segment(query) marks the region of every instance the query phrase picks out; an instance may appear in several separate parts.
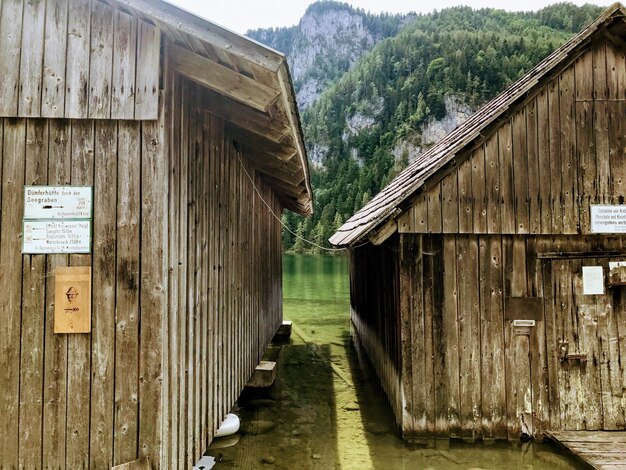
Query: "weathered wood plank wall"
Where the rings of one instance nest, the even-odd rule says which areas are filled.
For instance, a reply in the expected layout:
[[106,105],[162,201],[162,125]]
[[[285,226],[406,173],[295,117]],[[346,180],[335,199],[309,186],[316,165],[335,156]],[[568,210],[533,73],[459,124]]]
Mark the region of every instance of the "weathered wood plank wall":
[[[412,419],[402,424],[406,433],[420,436],[447,435],[468,438],[518,438],[521,433],[536,434],[551,428],[619,429],[624,423],[623,373],[619,353],[626,340],[626,327],[620,319],[625,314],[621,289],[599,297],[582,296],[580,265],[606,265],[610,258],[601,252],[626,252],[622,237],[603,236],[573,238],[565,236],[552,237],[444,235],[400,235],[401,257],[406,260],[401,271],[401,319],[410,318],[410,342],[412,350],[411,365],[403,367],[403,380],[421,399],[413,401]],[[507,315],[507,302],[511,297],[541,299],[541,316],[527,334],[516,334]],[[570,351],[588,354],[585,368],[563,365],[560,343],[569,339]],[[550,252],[586,252],[592,249],[599,253],[598,257],[575,261],[550,257]],[[572,269],[561,266],[574,261],[579,264]],[[430,389],[435,389],[434,405],[430,403]],[[436,354],[431,354],[432,344],[437,346]],[[475,277],[465,276],[468,271],[475,272]],[[519,312],[521,318],[529,312]]]
[[562,234],[591,234],[589,204],[620,204],[624,202],[626,183],[622,129],[624,125],[624,99],[626,95],[626,60],[624,52],[608,40],[595,43],[572,64],[529,98],[521,108],[505,120],[468,155],[458,155],[459,166],[437,182],[428,185],[398,220],[399,233]]
[[[521,434],[537,435],[549,429],[621,429],[625,421],[624,371],[620,356],[626,342],[624,290],[607,291],[604,296],[583,296],[580,272],[583,265],[604,266],[606,275],[608,261],[626,252],[625,242],[620,236],[558,236],[436,235],[402,234],[385,246],[355,249],[351,256],[352,320],[362,343],[379,344],[389,340],[384,327],[365,327],[371,320],[391,322],[399,317],[402,333],[394,339],[403,347],[398,371],[377,367],[382,384],[401,382],[401,389],[387,392],[403,432],[410,438],[440,436],[473,439],[518,439]],[[373,301],[377,294],[391,296],[393,292],[381,288],[383,265],[379,259],[398,245],[400,306],[382,308]],[[536,300],[542,305],[535,326],[520,335],[511,324],[509,303],[512,297]],[[374,364],[394,361],[394,353],[378,346],[368,352]],[[571,352],[587,354],[586,364],[563,363],[563,341]],[[559,259],[558,252],[575,253]],[[578,255],[593,250],[599,255]],[[518,312],[519,319],[530,313]],[[404,399],[400,414],[397,406]]]
[[[194,83],[179,76],[169,75],[168,82],[170,89],[168,127],[171,150],[169,154],[169,309],[170,313],[168,339],[170,351],[168,366],[168,424],[164,434],[168,454],[162,466],[170,468],[190,468],[205,451],[217,428],[238,397],[282,320],[282,301],[281,232],[278,220],[271,215],[270,208],[279,218],[283,209],[271,188],[261,178],[229,135],[229,129],[222,120],[211,113],[211,95]],[[254,181],[259,193],[253,187],[245,171]],[[270,209],[262,202],[261,197],[269,204]]]
[[[457,156],[458,166],[433,177],[398,219],[399,240],[390,240],[378,249],[357,249],[353,258],[364,266],[352,271],[353,283],[381,290],[376,264],[367,264],[399,245],[400,308],[378,313],[398,318],[403,328],[396,341],[402,344],[401,392],[389,394],[395,410],[400,399],[405,401],[402,413],[395,412],[405,433],[411,436],[452,436],[466,438],[518,438],[520,434],[538,434],[550,428],[618,429],[624,422],[624,373],[620,353],[626,343],[626,326],[620,329],[624,306],[620,289],[598,297],[582,296],[581,265],[606,265],[608,259],[550,260],[539,257],[538,252],[624,250],[621,238],[590,235],[590,204],[624,204],[623,109],[626,92],[626,58],[624,52],[608,40],[598,40],[514,110],[466,154]],[[528,334],[516,334],[505,315],[509,298],[533,299],[541,304],[541,318]],[[384,331],[359,327],[370,314],[361,301],[377,295],[357,289],[353,304],[353,320],[363,344],[383,341]],[[563,366],[562,348],[589,356],[584,367]],[[384,349],[370,350],[373,363],[382,363],[391,357]],[[379,369],[382,383],[398,381],[398,373]]]
[[398,311],[400,302],[399,290],[400,282],[399,278],[400,270],[396,256],[398,246],[393,243],[383,249],[367,247],[350,252],[350,268],[351,316],[353,325],[359,336],[362,346],[369,356],[378,375],[400,425],[403,414],[404,399],[401,395],[403,390],[402,377],[400,368],[402,363],[407,363],[404,356],[407,351],[401,343],[400,328],[405,328],[405,324],[400,324],[398,317],[388,313]]
[[[158,215],[166,213],[161,184],[166,176],[159,168],[162,139],[157,125],[128,122],[81,120],[4,119],[1,126],[4,139],[1,155],[2,203],[0,252],[6,267],[0,275],[0,282],[7,296],[3,298],[2,364],[3,386],[0,390],[0,466],[7,469],[20,465],[26,468],[106,468],[145,455],[158,455],[160,434],[151,430],[159,418],[161,360],[158,340],[164,301],[162,263],[163,245],[157,238],[164,226]],[[23,184],[94,185],[93,255],[21,255]],[[93,287],[92,334],[66,335],[53,334],[54,290],[54,269],[66,265],[92,265]],[[142,242],[152,245],[154,254],[140,255]]]
[[0,90],[0,117],[28,117],[154,120],[158,119],[160,34],[156,27],[97,0],[6,0],[0,5],[0,63],[4,72]]
[[[0,214],[0,256],[9,268],[0,272],[0,285],[7,294],[2,301],[2,384],[0,394],[0,467],[108,468],[146,455],[164,468],[188,468],[203,454],[220,422],[233,405],[282,320],[281,239],[280,225],[269,209],[280,217],[283,209],[272,189],[264,182],[230,136],[224,122],[210,113],[211,104],[196,84],[172,78],[173,92],[165,115],[172,124],[165,132],[165,117],[153,122],[75,120],[3,119],[0,128],[3,143],[0,161],[2,208]],[[23,184],[88,184],[94,187],[93,255],[21,255]],[[93,265],[93,295],[92,334],[53,335],[54,268],[69,265]],[[169,163],[163,156],[164,147],[171,148]],[[260,192],[256,193],[245,172],[249,174]]]

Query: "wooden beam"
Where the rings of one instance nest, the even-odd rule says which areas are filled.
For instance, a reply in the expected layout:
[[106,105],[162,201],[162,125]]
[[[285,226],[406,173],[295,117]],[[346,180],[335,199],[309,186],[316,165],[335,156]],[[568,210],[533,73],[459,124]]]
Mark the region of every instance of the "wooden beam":
[[274,189],[274,191],[284,208],[292,211],[299,214],[306,216],[310,215],[312,211],[309,205],[309,200],[308,196],[304,195],[297,197],[287,194],[279,189]]
[[137,14],[147,16],[159,26],[164,25],[174,30],[181,35],[188,35],[210,44],[214,47],[220,48],[234,55],[245,59],[263,68],[276,72],[285,60],[284,55],[251,40],[242,35],[237,34],[166,2],[159,0],[108,0],[107,3],[120,5]]
[[369,234],[368,238],[371,243],[376,246],[380,245],[393,235],[397,230],[397,222],[395,218],[392,218],[389,220],[379,228],[373,231]]
[[267,165],[257,160],[252,162],[253,167],[254,165],[255,170],[265,176],[270,178],[281,182],[281,184],[287,185],[295,187],[301,187],[305,190],[304,181],[304,176],[292,176],[288,174],[281,173],[273,169]]
[[228,122],[226,127],[228,134],[241,145],[245,145],[257,151],[267,155],[270,155],[283,161],[291,161],[296,154],[296,150],[295,148],[276,143]]
[[267,115],[213,91],[207,89],[205,104],[205,108],[206,112],[213,114],[246,130],[277,143],[281,142],[290,129],[282,122],[273,119]]
[[260,361],[259,365],[257,365],[252,376],[245,387],[260,388],[267,388],[272,386],[276,379],[277,372],[276,363],[272,361]]
[[152,467],[150,461],[147,457],[142,457],[142,458],[123,464],[112,467],[112,470],[150,470]]
[[254,150],[248,147],[243,147],[242,155],[260,172],[280,178],[297,185],[304,181],[304,174],[301,168],[292,162],[285,162],[274,157]]
[[295,197],[299,197],[306,192],[306,187],[303,185],[296,185],[285,181],[273,176],[266,174],[262,174],[261,176],[263,180],[275,190],[280,190],[286,193]]
[[620,37],[615,34],[614,34],[607,29],[607,28],[604,27],[599,30],[603,32],[605,36],[619,48],[623,50],[626,50],[626,41],[625,41]]
[[297,150],[297,155],[300,161],[305,174],[305,180],[308,210],[309,214],[313,212],[313,192],[310,185],[310,180],[307,155],[303,140],[303,136],[298,111],[298,107],[295,98],[295,94],[287,63],[285,61],[278,70],[278,76],[281,87],[281,97],[292,131],[294,146]]
[[215,91],[262,112],[266,112],[279,96],[280,92],[256,81],[207,58],[180,46],[174,45],[171,47],[172,53],[170,57],[173,68],[179,73]]

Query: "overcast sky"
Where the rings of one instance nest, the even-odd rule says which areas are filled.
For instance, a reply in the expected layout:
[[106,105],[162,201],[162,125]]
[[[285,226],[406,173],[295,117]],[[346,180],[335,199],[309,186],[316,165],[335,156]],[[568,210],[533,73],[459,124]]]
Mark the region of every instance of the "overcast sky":
[[[244,33],[249,29],[274,26],[290,26],[296,24],[304,13],[308,5],[315,2],[308,0],[167,0],[174,4],[236,32]],[[430,12],[435,8],[440,9],[461,4],[471,6],[475,8],[490,7],[516,11],[523,10],[536,10],[557,1],[541,0],[439,0],[435,2],[419,0],[350,0],[345,3],[376,13],[384,11],[395,13],[406,13],[411,11]],[[610,5],[615,0],[593,0],[589,1],[573,0],[574,4],[593,3],[605,6]]]

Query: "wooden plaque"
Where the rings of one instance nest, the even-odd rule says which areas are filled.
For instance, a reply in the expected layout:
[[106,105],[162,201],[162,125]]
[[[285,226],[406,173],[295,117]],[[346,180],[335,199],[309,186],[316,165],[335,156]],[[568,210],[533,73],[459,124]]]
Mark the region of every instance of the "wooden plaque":
[[55,306],[54,333],[89,333],[91,330],[91,267],[60,267],[55,270]]

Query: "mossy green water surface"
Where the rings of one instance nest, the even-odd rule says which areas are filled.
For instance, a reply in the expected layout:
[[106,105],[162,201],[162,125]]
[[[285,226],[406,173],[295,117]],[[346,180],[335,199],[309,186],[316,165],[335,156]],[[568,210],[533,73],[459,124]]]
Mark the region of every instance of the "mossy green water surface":
[[[443,441],[426,445],[414,445],[401,440],[391,410],[365,355],[355,347],[350,337],[348,267],[346,258],[340,256],[284,255],[284,316],[295,323],[291,341],[282,347],[277,381],[270,390],[243,393],[234,411],[241,417],[242,427],[237,445],[225,448],[215,448],[208,452],[220,461],[215,468],[325,469],[548,469],[552,470],[576,468],[576,462],[558,452],[551,446],[540,443],[478,443],[472,444]],[[269,355],[279,355],[281,348],[273,347]]]

